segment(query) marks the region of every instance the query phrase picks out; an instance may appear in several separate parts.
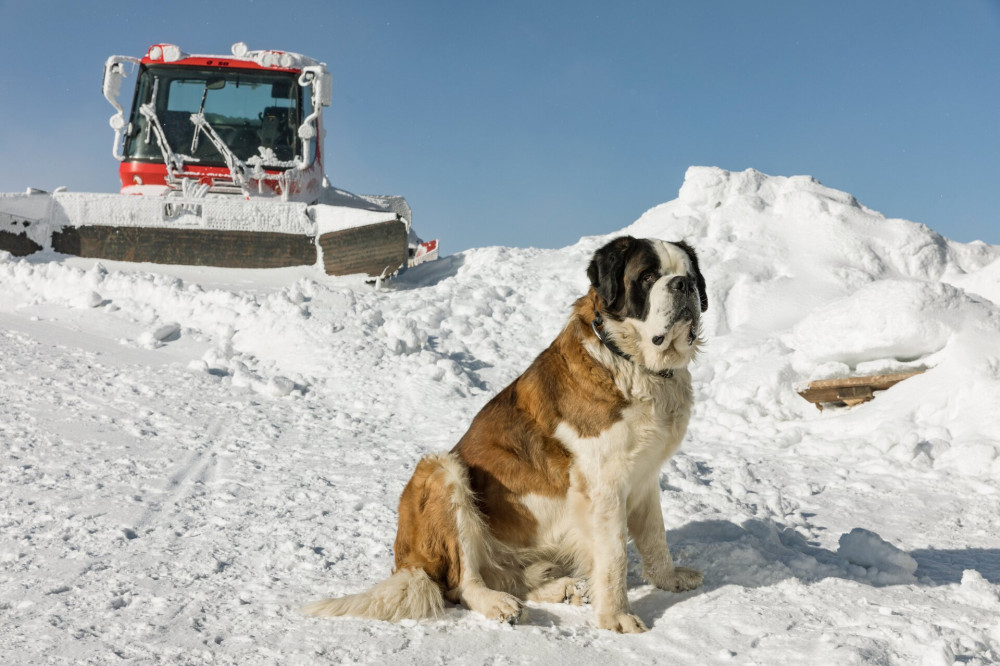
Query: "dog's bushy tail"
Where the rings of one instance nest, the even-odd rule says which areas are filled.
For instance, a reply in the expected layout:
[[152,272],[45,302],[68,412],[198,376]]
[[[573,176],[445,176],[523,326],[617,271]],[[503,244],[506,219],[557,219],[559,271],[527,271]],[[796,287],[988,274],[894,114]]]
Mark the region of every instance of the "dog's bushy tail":
[[437,617],[443,614],[444,600],[440,588],[422,568],[403,568],[365,592],[338,598],[326,599],[312,603],[302,608],[303,613],[319,617],[352,616],[391,621]]

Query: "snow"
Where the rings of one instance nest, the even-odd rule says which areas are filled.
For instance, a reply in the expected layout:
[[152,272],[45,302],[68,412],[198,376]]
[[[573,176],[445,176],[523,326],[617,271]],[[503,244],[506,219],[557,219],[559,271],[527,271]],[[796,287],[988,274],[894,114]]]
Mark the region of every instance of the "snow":
[[880,582],[886,584],[902,584],[916,581],[914,575],[918,568],[918,563],[914,558],[882,539],[878,534],[862,528],[856,528],[840,537],[837,554],[850,563],[864,568]]
[[[1000,655],[1000,247],[952,242],[922,225],[886,217],[811,179],[692,167],[676,199],[650,210],[624,232],[687,241],[697,248],[709,287],[705,350],[692,366],[697,402],[683,449],[663,468],[661,502],[672,550],[680,563],[705,571],[704,587],[679,595],[642,584],[635,554],[630,559],[630,600],[651,631],[640,636],[619,636],[592,628],[590,608],[529,603],[529,618],[518,626],[497,625],[455,606],[439,621],[379,622],[306,618],[296,610],[305,602],[367,588],[390,573],[397,498],[420,455],[451,448],[481,406],[526,366],[563,326],[571,302],[585,290],[588,256],[611,236],[591,237],[559,250],[483,247],[417,267],[377,289],[358,278],[325,277],[314,267],[253,271],[100,262],[43,252],[23,260],[0,255],[0,614],[3,663],[374,663],[643,663],[990,664]],[[809,378],[926,368],[860,407],[817,410],[794,392]]]

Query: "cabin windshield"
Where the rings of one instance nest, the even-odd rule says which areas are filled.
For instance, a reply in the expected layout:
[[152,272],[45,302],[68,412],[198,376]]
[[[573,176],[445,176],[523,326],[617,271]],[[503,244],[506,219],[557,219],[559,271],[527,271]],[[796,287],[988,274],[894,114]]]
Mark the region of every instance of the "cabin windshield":
[[164,156],[147,116],[140,112],[140,106],[147,105],[153,110],[172,153],[187,161],[209,166],[226,166],[226,159],[203,132],[197,132],[190,116],[203,112],[206,121],[237,158],[244,161],[256,156],[262,157],[263,165],[286,169],[301,151],[297,130],[303,119],[302,108],[311,106],[308,87],[304,90],[297,84],[297,74],[293,72],[253,71],[236,69],[157,65],[144,67],[139,76],[129,129],[124,145],[126,160],[163,161]]

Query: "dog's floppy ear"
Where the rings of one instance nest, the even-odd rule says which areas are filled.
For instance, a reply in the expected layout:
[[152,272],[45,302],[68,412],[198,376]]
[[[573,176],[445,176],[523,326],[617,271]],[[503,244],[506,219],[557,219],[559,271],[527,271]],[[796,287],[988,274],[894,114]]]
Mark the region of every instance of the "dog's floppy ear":
[[700,306],[702,313],[708,309],[708,300],[706,290],[706,284],[703,276],[700,270],[697,256],[693,248],[683,241],[674,243],[688,255],[691,263],[700,297]]
[[605,308],[612,312],[616,312],[621,309],[620,300],[624,298],[624,273],[627,256],[637,240],[630,236],[622,236],[611,241],[596,251],[587,271],[591,284],[604,303]]

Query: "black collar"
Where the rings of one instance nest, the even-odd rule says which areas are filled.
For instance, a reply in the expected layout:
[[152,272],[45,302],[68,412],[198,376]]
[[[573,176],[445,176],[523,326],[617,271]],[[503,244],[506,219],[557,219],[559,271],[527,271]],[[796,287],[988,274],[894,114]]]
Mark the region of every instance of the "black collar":
[[[628,361],[632,361],[632,356],[624,352],[609,338],[603,328],[604,321],[599,312],[595,311],[595,316],[592,322],[592,328],[595,334],[602,343],[614,354]],[[673,369],[667,369],[655,372],[640,365],[644,369],[652,374],[668,379],[673,377],[674,373]]]

